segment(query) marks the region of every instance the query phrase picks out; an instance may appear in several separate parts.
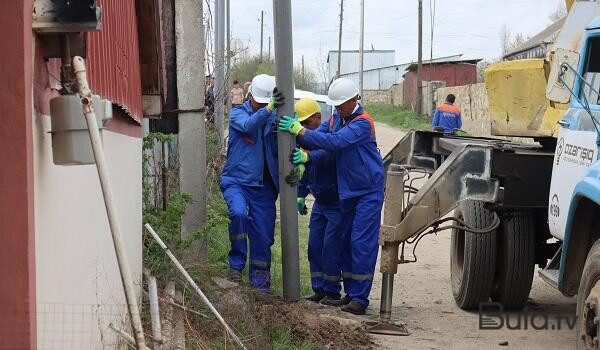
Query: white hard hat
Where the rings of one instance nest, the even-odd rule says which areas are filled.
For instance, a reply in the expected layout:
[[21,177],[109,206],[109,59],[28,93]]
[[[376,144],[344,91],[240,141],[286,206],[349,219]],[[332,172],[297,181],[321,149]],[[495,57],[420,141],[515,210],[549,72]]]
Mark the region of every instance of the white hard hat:
[[273,91],[276,85],[275,77],[265,74],[261,74],[254,77],[250,86],[249,91],[253,98],[257,103],[268,103],[272,97]]
[[327,104],[335,106],[338,106],[351,99],[357,96],[359,92],[356,86],[353,81],[346,78],[339,78],[334,80],[330,86],[328,92]]

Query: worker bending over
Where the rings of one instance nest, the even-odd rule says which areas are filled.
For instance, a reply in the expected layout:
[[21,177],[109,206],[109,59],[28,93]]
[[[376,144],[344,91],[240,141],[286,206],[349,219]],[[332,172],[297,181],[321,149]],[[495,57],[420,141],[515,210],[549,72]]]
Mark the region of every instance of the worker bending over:
[[331,83],[328,93],[328,103],[334,106],[336,111],[328,124],[322,125],[316,130],[307,130],[294,118],[285,116],[280,119],[279,129],[297,135],[299,144],[326,150],[336,153],[336,168],[339,196],[341,202],[343,242],[342,247],[342,273],[347,294],[340,302],[343,311],[359,314],[364,314],[369,302],[368,298],[371,288],[378,251],[378,237],[380,226],[380,220],[384,194],[384,173],[382,159],[377,147],[373,120],[358,102],[358,90],[351,80],[340,78]]
[[454,105],[455,97],[452,93],[446,96],[446,102],[442,105],[436,109],[432,122],[432,127],[434,130],[438,130],[442,131],[446,134],[454,134],[461,129],[462,125],[462,121],[460,109]]
[[275,77],[262,74],[255,77],[250,86],[247,100],[241,105],[232,109],[229,121],[229,137],[226,163],[222,173],[220,186],[229,210],[229,235],[231,247],[228,257],[231,280],[240,281],[247,257],[247,238],[250,246],[249,277],[251,285],[265,292],[269,290],[270,282],[271,247],[274,242],[274,233],[276,214],[275,202],[278,195],[278,169],[276,127],[276,108],[283,104],[283,96],[275,87]]
[[[305,215],[307,211],[305,199],[309,192],[314,196],[315,202],[312,208],[309,227],[308,258],[311,275],[311,283],[314,294],[306,299],[315,302],[335,302],[339,303],[341,287],[341,252],[340,247],[342,242],[341,221],[341,213],[338,195],[336,172],[335,153],[315,148],[308,150],[297,148],[293,155],[293,164],[305,164],[307,174],[298,186],[298,209],[300,214]],[[306,129],[315,130],[321,125],[321,110],[319,105],[315,100],[304,98],[295,103],[295,111],[299,121]]]

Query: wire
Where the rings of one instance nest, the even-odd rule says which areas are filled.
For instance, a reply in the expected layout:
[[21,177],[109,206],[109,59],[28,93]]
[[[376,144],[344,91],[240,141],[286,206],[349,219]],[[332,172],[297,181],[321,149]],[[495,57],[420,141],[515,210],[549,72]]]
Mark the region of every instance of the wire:
[[600,122],[594,117],[591,111],[587,97],[585,93],[582,93],[583,101],[579,98],[569,86],[564,79],[564,75],[568,69],[573,71],[577,79],[579,79],[593,92],[598,96],[600,96],[600,92],[596,91],[591,84],[590,84],[569,64],[564,61],[561,65],[561,70],[558,75],[558,78],[561,82],[568,90],[575,99],[581,104],[588,114],[592,121],[596,130],[597,134],[600,135],[600,131],[599,126]]

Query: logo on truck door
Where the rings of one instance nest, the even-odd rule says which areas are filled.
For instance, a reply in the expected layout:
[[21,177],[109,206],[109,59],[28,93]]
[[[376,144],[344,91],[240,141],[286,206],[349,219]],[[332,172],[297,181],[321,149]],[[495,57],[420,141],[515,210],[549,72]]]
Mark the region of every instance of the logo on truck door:
[[556,166],[560,165],[561,161],[567,162],[577,166],[589,167],[593,163],[594,159],[595,150],[590,148],[570,143],[565,143],[564,137],[561,137],[557,145],[556,152]]
[[562,155],[564,147],[564,142],[565,144],[564,138],[561,137],[558,143],[556,150],[557,158],[556,165],[559,165]]
[[559,219],[560,215],[560,207],[559,203],[558,196],[557,194],[553,194],[549,208],[549,212],[552,225],[556,225],[556,221]]

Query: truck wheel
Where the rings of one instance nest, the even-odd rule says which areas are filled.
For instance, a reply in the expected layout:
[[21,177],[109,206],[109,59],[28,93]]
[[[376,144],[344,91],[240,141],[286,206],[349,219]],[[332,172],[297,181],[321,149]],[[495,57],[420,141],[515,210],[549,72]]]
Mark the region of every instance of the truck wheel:
[[582,275],[577,296],[577,323],[576,327],[577,337],[577,349],[597,349],[597,345],[600,338],[600,326],[599,322],[600,318],[600,295],[600,239],[594,243],[587,256]]
[[490,298],[494,301],[502,304],[505,309],[520,309],[525,306],[530,292],[534,274],[535,242],[534,222],[533,217],[530,213],[524,212],[512,212],[508,217],[504,218],[497,234],[497,239],[498,245],[497,250],[498,258],[497,262],[494,287]]
[[[483,234],[479,234],[453,229],[451,239],[451,282],[453,295],[456,303],[462,309],[477,309],[480,302],[485,302],[489,300],[492,288],[496,261],[496,231]],[[493,222],[494,217],[492,212],[484,208],[484,203],[475,201],[463,201],[455,211],[456,216],[473,228],[485,228],[490,226]]]

